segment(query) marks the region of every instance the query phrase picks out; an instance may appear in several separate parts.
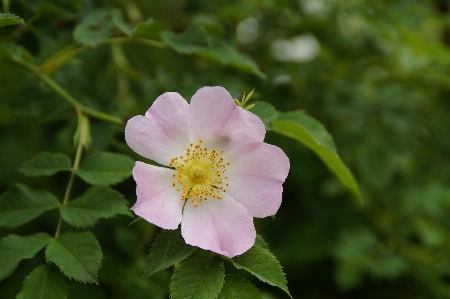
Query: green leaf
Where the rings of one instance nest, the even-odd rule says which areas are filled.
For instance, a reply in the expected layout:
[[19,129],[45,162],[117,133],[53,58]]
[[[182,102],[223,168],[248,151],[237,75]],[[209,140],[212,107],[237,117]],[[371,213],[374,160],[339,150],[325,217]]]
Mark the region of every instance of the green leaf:
[[50,236],[44,233],[38,233],[24,237],[16,235],[9,235],[5,237],[0,240],[0,280],[1,280],[10,275],[16,268],[21,260],[33,258],[36,253],[38,252],[52,240]]
[[322,124],[312,117],[306,114],[302,111],[297,111],[293,112],[287,112],[279,113],[276,119],[277,121],[284,120],[289,120],[293,122],[302,126],[312,138],[314,138],[317,143],[325,147],[331,151],[337,154],[337,151],[332,137],[325,128]]
[[9,42],[5,42],[0,45],[0,60],[2,59],[13,60],[11,61],[30,63],[34,61],[33,57],[30,52],[24,48],[16,44]]
[[208,49],[199,49],[198,52],[199,55],[218,61],[226,65],[230,65],[236,68],[255,75],[262,79],[266,79],[266,75],[260,71],[256,63],[248,56],[244,54],[240,53],[233,47],[222,40],[214,39],[212,42],[212,46]]
[[111,185],[122,181],[131,176],[131,171],[134,165],[134,161],[126,155],[106,152],[97,152],[86,157],[85,157],[76,173],[80,177],[87,182],[94,185]]
[[74,40],[79,43],[86,45],[92,46],[94,47],[100,43],[108,39],[112,33],[113,27],[113,23],[107,19],[109,13],[105,10],[93,10],[84,18],[80,24],[78,24],[73,33]]
[[70,163],[70,159],[65,155],[61,153],[57,153],[41,152],[34,157],[30,160],[25,161],[19,166],[18,170],[23,173],[29,176],[49,176],[54,174],[60,171],[70,171],[71,167]]
[[128,36],[131,36],[133,28],[127,23],[125,21],[123,17],[123,15],[121,11],[117,9],[114,9],[111,11],[112,21],[116,27],[120,29],[120,31]]
[[203,298],[208,299],[216,298],[222,288],[224,280],[224,267],[223,260],[211,252],[202,250],[197,250],[177,267],[170,284],[170,298],[175,299],[182,298],[199,299]]
[[148,18],[146,21],[139,23],[136,25],[132,32],[132,36],[137,37],[145,37],[149,38],[154,36],[155,34],[154,29],[154,22],[153,18]]
[[54,240],[46,247],[45,255],[47,262],[54,262],[68,278],[72,278],[83,283],[97,283],[97,273],[101,263],[102,257],[102,253],[98,242],[94,235],[91,232],[88,231],[84,232],[68,232],[60,235],[58,239]]
[[155,273],[171,266],[184,260],[194,252],[198,248],[193,246],[187,245],[181,235],[179,230],[167,230],[156,237],[149,252],[147,259],[147,264],[145,269],[144,278],[146,278]]
[[180,53],[188,54],[195,53],[202,49],[205,49],[209,47],[208,38],[203,28],[196,24],[191,24],[186,30],[179,34],[176,34],[170,31],[165,31],[161,32],[162,39],[167,45],[175,50]]
[[278,113],[274,107],[270,104],[266,102],[257,102],[257,105],[249,111],[251,112],[258,116],[263,122],[266,127],[267,130],[273,130],[272,122],[276,117]]
[[83,195],[72,201],[71,201],[65,206],[60,209],[61,216],[65,222],[76,227],[84,227],[93,226],[98,219],[103,218],[109,218],[113,217],[117,214],[120,214],[128,216],[132,216],[127,205],[127,203],[122,194],[106,186],[95,186],[87,190]]
[[19,226],[32,220],[44,212],[58,207],[59,203],[56,197],[50,193],[46,191],[32,189],[24,185],[16,184],[9,187],[0,197],[0,227],[8,227],[10,228]]
[[9,13],[0,13],[0,27],[11,25],[25,25],[25,23],[23,19],[13,14]]
[[67,283],[65,277],[58,271],[53,267],[49,267],[46,265],[41,265],[33,270],[27,277],[26,275],[21,291],[17,294],[16,299],[28,299],[32,298],[41,299],[64,299],[68,298],[68,294]]
[[234,266],[238,269],[243,269],[247,271],[255,276],[262,281],[271,285],[276,286],[283,290],[285,292],[292,298],[288,290],[286,278],[281,266],[276,258],[267,250],[259,246],[255,245],[252,248],[243,254],[232,259]]
[[257,299],[262,297],[257,288],[250,282],[244,278],[240,276],[231,274],[226,274],[224,284],[221,292],[218,297],[218,299]]
[[273,122],[273,124],[275,131],[285,136],[295,139],[313,151],[325,164],[339,179],[343,185],[353,192],[362,203],[363,199],[358,185],[353,175],[338,155],[331,137],[326,131],[323,126],[312,118],[300,112],[296,112],[294,113],[284,113],[277,117]]
[[267,242],[265,242],[265,241],[258,233],[256,236],[255,245],[256,245],[265,249],[269,250],[269,248]]

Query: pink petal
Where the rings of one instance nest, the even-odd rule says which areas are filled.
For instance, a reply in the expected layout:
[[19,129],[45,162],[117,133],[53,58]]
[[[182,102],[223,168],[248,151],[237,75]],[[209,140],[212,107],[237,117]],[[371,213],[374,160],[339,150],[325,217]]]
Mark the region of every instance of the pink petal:
[[142,156],[155,161],[163,165],[168,165],[171,159],[184,154],[189,142],[188,115],[189,104],[177,93],[171,92],[167,92],[158,97],[144,116],[135,116],[128,121],[125,130],[125,138],[127,143],[134,151]]
[[172,174],[176,173],[174,170],[146,164],[142,162],[136,162],[133,171],[133,176],[136,182],[137,186],[136,192],[137,196],[137,202],[131,209],[137,215],[149,222],[166,229],[176,229],[180,223],[182,218],[182,210],[184,202],[180,199],[181,194],[171,185],[174,180]]
[[191,141],[195,143],[200,139],[206,147],[213,148],[217,150],[223,150],[228,154],[240,150],[240,148],[248,143],[259,143],[264,140],[265,132],[265,127],[260,118],[252,113],[241,108],[236,105],[227,90],[222,87],[203,87],[195,93],[190,102],[189,115],[189,120]]
[[258,217],[262,218],[275,214],[281,205],[283,188],[282,185],[286,178],[289,171],[290,165],[289,160],[285,153],[279,148],[270,144],[262,143],[259,147],[251,151],[243,153],[239,156],[235,156],[226,169],[226,173],[229,186],[225,187],[228,195],[232,197],[243,205],[250,213],[254,217]]
[[182,235],[187,244],[195,246],[221,254],[230,258],[243,253],[252,247],[255,243],[256,233],[253,223],[252,217],[246,209],[240,204],[225,194],[223,194],[223,199],[219,200],[212,198],[205,201],[199,202],[197,207],[187,200],[184,210],[181,227]]

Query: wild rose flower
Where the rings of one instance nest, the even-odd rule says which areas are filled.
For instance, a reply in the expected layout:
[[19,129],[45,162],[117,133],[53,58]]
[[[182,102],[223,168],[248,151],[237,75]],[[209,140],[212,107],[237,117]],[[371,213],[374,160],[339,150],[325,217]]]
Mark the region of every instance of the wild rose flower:
[[242,254],[255,244],[256,233],[252,217],[263,217],[274,215],[280,207],[282,196],[282,184],[286,179],[290,166],[288,158],[280,148],[263,142],[265,134],[265,126],[256,115],[237,106],[228,92],[223,87],[204,87],[197,91],[189,104],[177,93],[167,92],[158,97],[144,116],[135,116],[127,122],[125,133],[126,142],[135,152],[166,167],[159,167],[138,162],[133,169],[133,176],[137,185],[137,202],[131,209],[140,217],[164,229],[176,229],[181,222],[181,232],[186,243],[230,257]]

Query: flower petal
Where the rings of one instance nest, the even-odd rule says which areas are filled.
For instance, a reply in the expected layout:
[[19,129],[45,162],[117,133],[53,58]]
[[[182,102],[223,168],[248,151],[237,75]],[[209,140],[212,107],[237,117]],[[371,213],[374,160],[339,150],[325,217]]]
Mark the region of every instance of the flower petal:
[[189,142],[188,115],[189,104],[177,93],[171,92],[167,92],[158,97],[144,116],[135,116],[128,121],[125,130],[125,138],[127,143],[134,151],[142,156],[155,161],[163,165],[168,165],[171,159],[184,154]]
[[185,204],[181,228],[182,235],[187,244],[195,246],[221,254],[230,258],[243,253],[249,249],[254,245],[256,236],[256,231],[253,224],[253,218],[245,208],[239,203],[224,193],[222,201],[212,198],[206,201],[199,202],[197,208],[189,201]]
[[281,205],[283,188],[282,185],[286,178],[289,171],[290,165],[289,160],[285,153],[279,148],[269,144],[263,143],[254,150],[243,153],[239,156],[235,156],[227,168],[226,174],[228,177],[228,186],[226,186],[227,194],[242,204],[250,213],[254,217],[258,217],[262,218],[275,214]]
[[141,162],[136,162],[133,171],[133,176],[136,182],[137,186],[136,192],[137,196],[137,202],[131,209],[134,213],[147,221],[165,229],[176,229],[180,223],[182,218],[182,210],[184,202],[180,199],[181,194],[172,186],[174,170],[161,167],[158,167]]
[[265,132],[265,127],[262,121],[256,115],[237,106],[226,89],[217,87],[203,87],[195,93],[191,100],[189,110],[189,120],[191,140],[195,144],[200,138],[205,146],[219,150],[223,150],[228,154],[240,150],[240,148],[248,143],[259,143],[264,140]]

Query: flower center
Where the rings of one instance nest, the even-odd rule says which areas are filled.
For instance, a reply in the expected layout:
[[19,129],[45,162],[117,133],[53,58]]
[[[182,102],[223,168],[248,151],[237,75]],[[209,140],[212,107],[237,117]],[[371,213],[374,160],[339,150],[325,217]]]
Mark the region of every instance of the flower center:
[[196,164],[192,166],[189,171],[189,177],[192,182],[197,184],[199,183],[203,183],[207,177],[207,172],[205,168],[205,167]]
[[226,166],[230,165],[230,162],[225,162],[222,156],[224,152],[223,150],[217,151],[214,149],[209,149],[205,147],[201,147],[202,140],[199,140],[197,144],[190,143],[190,145],[186,150],[186,155],[171,159],[169,166],[174,167],[177,173],[172,175],[175,179],[172,184],[175,189],[181,193],[181,200],[185,200],[189,198],[196,208],[198,203],[211,197],[220,200],[222,199],[221,192],[227,192],[223,185],[228,186],[228,183],[223,182],[229,178],[224,175],[226,171]]

